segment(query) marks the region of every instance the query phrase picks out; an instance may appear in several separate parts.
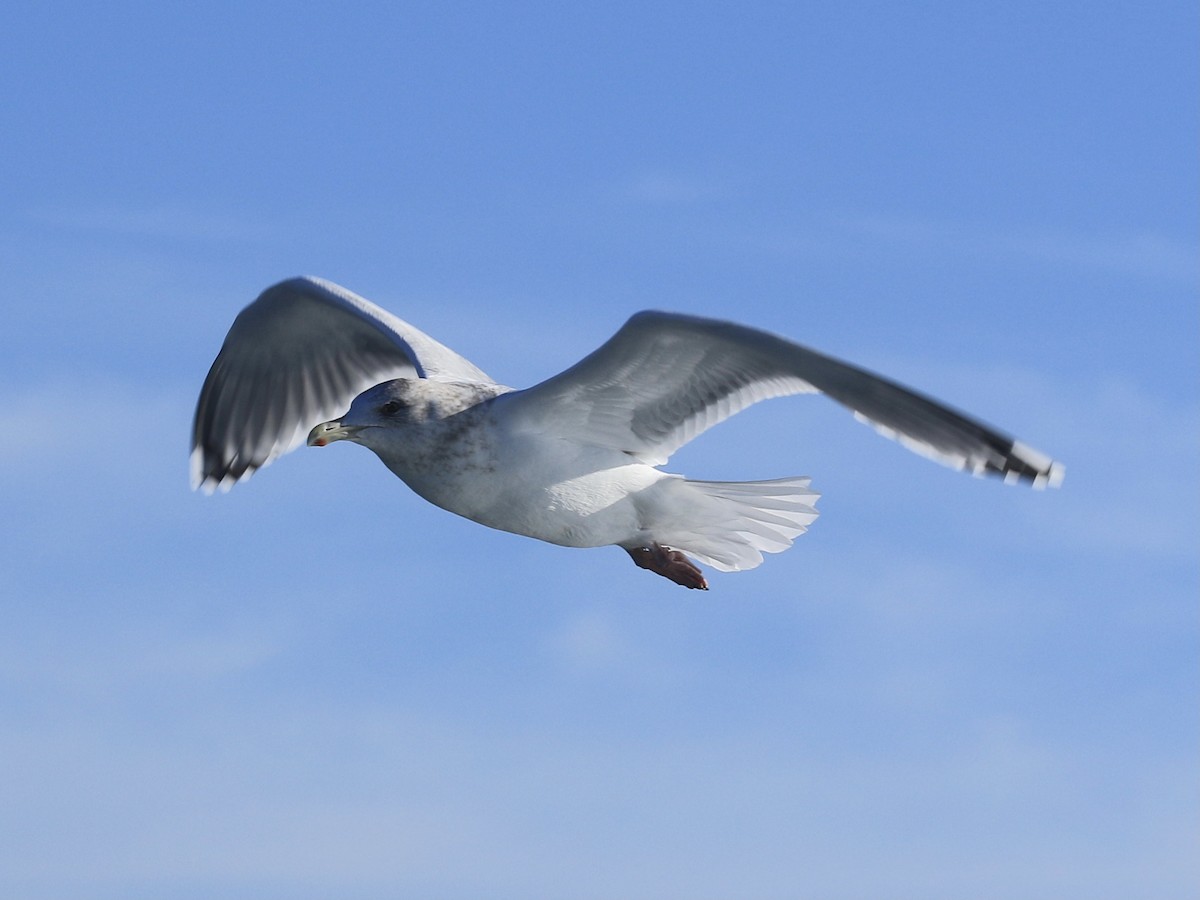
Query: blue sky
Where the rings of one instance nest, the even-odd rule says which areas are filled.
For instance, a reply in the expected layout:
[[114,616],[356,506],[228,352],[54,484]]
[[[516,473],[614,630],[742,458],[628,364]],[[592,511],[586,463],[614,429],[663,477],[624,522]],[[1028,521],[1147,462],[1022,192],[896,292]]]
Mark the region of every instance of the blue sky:
[[[1185,898],[1200,888],[1197,621],[1200,471],[1196,9],[1192,3],[387,4],[309,5],[15,4],[0,36],[0,262],[6,293],[0,340],[3,625],[0,635],[0,890],[9,898],[789,898]],[[1068,464],[1064,488],[1040,493],[962,476],[902,451],[817,397],[770,401],[705,434],[667,466],[697,478],[752,479],[811,474],[823,516],[792,549],[750,572],[715,576],[703,597],[636,569],[619,549],[573,551],[487,530],[420,502],[361,447],[297,451],[223,497],[188,492],[188,440],[194,397],[235,313],[269,283],[300,273],[321,275],[379,302],[516,387],[542,380],[594,348],[638,308],[669,308],[762,326],[892,375],[994,422]]]

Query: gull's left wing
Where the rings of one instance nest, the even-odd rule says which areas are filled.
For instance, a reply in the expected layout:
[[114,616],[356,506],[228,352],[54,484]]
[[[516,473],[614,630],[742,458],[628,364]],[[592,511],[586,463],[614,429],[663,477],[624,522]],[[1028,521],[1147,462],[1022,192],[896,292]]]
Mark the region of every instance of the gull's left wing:
[[315,278],[292,278],[267,289],[238,315],[204,383],[195,412],[190,472],[193,488],[225,490],[299,444],[313,425],[345,410],[352,399],[368,387],[398,377],[492,383],[490,378],[466,359],[380,307],[335,284]]

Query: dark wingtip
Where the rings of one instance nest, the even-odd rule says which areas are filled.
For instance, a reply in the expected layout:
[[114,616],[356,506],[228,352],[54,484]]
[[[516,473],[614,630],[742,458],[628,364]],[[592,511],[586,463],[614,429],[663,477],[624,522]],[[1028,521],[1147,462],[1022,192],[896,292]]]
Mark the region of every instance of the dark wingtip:
[[1006,455],[1005,465],[1000,472],[1006,483],[1027,482],[1036,489],[1055,488],[1060,486],[1065,476],[1065,465],[1021,442],[1014,440]]

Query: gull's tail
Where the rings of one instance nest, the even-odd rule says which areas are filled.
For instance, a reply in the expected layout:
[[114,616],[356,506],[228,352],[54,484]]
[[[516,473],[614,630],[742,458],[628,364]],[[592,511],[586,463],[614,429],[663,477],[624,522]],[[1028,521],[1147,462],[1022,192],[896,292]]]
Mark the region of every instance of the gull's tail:
[[762,563],[764,554],[784,551],[819,516],[815,506],[819,494],[811,489],[808,476],[755,482],[721,482],[674,479],[660,483],[667,491],[659,508],[661,519],[652,526],[653,536],[659,543],[679,550],[720,571],[737,571],[756,567]]

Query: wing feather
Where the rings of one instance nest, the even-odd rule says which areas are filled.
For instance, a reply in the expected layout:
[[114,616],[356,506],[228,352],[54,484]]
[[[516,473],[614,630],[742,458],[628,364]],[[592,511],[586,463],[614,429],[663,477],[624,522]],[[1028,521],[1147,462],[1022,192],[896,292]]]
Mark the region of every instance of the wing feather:
[[375,384],[397,377],[422,377],[490,383],[492,379],[468,361],[389,312],[334,284],[313,277],[292,278],[266,290],[237,316],[200,392],[193,427],[192,484],[209,492],[228,488],[299,444],[312,426],[344,410],[358,393]]
[[1041,487],[1061,482],[1064,466],[995,429],[944,404],[883,377],[772,334],[732,323],[662,312],[643,312],[632,317],[610,340],[571,368],[529,389],[498,397],[516,427],[555,433],[627,453],[654,466],[664,463],[676,449],[727,417],[764,399],[799,393],[822,392],[904,446],[947,465],[977,474],[992,473]]

